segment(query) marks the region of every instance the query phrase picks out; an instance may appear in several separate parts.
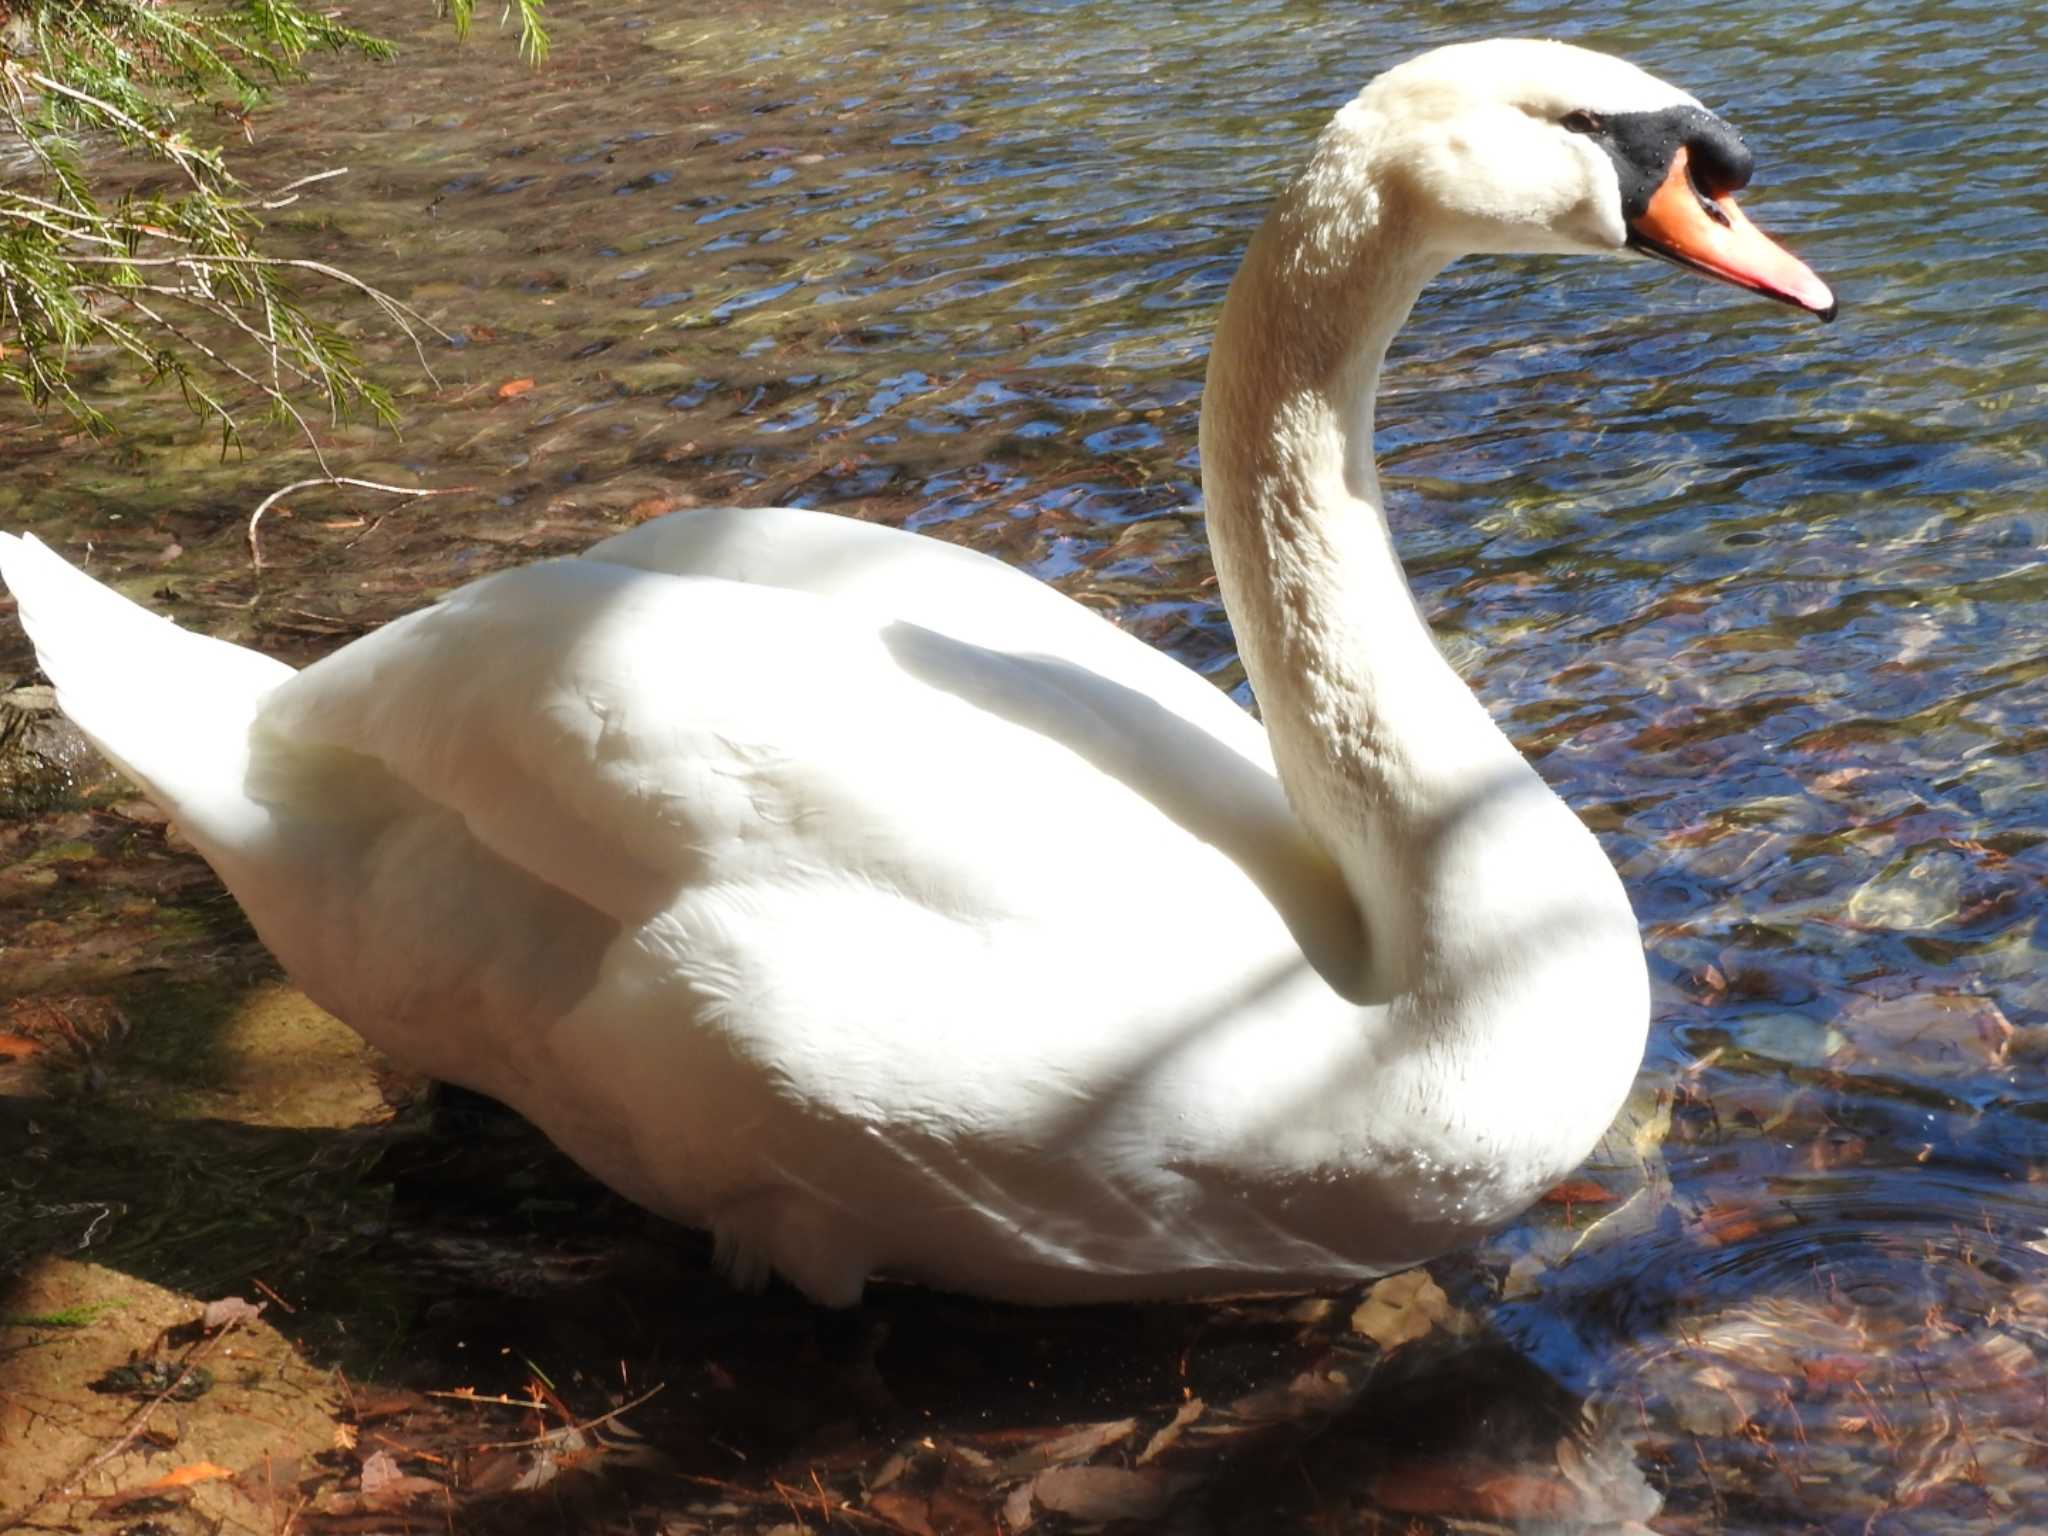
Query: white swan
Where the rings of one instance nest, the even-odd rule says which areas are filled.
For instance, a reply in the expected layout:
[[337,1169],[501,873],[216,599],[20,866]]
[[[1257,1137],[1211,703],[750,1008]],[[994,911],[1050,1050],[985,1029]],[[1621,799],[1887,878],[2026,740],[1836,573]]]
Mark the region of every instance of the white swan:
[[945,544],[825,515],[778,509],[681,514],[556,561],[484,579],[302,670],[176,628],[98,586],[31,539],[0,538],[0,567],[66,710],[176,818],[307,993],[398,1058],[516,1105],[598,1177],[652,1208],[709,1228],[741,1279],[779,1272],[821,1302],[851,1303],[876,1271],[1024,1302],[1062,1302],[1324,1285],[1425,1259],[1509,1218],[1579,1161],[1606,1128],[1640,1061],[1648,1006],[1633,913],[1607,859],[1438,655],[1392,551],[1371,455],[1373,392],[1385,347],[1426,279],[1463,252],[1651,252],[1827,315],[1828,289],[1745,221],[1727,195],[1748,176],[1741,141],[1689,97],[1622,62],[1554,42],[1498,41],[1443,48],[1385,74],[1338,113],[1252,243],[1219,321],[1202,421],[1202,454],[1212,550],[1266,729],[1193,674],[1016,571]]

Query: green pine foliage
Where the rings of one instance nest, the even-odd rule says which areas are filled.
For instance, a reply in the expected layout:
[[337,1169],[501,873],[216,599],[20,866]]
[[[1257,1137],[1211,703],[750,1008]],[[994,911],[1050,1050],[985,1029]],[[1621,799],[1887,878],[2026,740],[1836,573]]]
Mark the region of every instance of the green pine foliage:
[[[390,423],[394,407],[342,338],[310,317],[299,297],[306,283],[337,284],[377,307],[418,342],[419,317],[366,283],[325,263],[278,256],[263,247],[263,212],[291,200],[293,187],[260,198],[234,176],[223,149],[315,49],[388,59],[392,46],[298,0],[0,0],[0,388],[10,384],[39,409],[56,406],[96,433],[111,425],[79,387],[82,369],[110,355],[131,358],[147,378],[175,383],[194,412],[235,445],[251,408],[311,432],[301,407],[309,404],[338,419],[359,407]],[[540,0],[507,0],[529,62],[545,57]],[[474,0],[444,0],[459,34],[471,25]]]

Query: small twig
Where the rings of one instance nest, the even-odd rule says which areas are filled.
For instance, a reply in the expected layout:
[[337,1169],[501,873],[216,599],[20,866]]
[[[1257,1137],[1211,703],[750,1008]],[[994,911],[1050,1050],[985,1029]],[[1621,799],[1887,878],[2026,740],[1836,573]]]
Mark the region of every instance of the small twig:
[[[125,301],[156,325],[207,358],[223,371],[235,375],[269,398],[297,424],[314,458],[325,468],[326,462],[317,437],[301,411],[281,392],[266,388],[259,379],[135,297],[131,291],[124,291]],[[235,431],[233,419],[226,409],[216,404],[215,409],[225,422],[222,453],[225,458],[228,434]],[[200,397],[212,403],[211,396],[199,389]],[[210,312],[217,312],[212,304],[201,304]],[[197,388],[188,382],[186,388]]]
[[1725,1507],[1703,1447],[1697,1434],[1690,1436],[1698,1463],[1707,1483],[1717,1527],[1725,1528]]
[[145,283],[134,288],[112,287],[103,290],[109,298],[125,299],[137,291],[190,304],[217,319],[223,320],[252,339],[270,355],[273,383],[267,387],[258,382],[256,386],[273,399],[283,398],[282,371],[291,371],[302,383],[318,387],[320,380],[296,364],[283,360],[279,353],[273,307],[266,298],[265,307],[269,330],[260,330],[242,319],[219,299],[211,295],[187,289]]
[[[472,1448],[478,1450],[535,1448],[556,1442],[566,1433],[572,1430],[579,1432],[591,1430],[610,1422],[639,1407],[664,1390],[666,1383],[661,1383],[643,1394],[608,1412],[586,1421],[578,1422],[573,1420],[561,1428],[532,1438],[505,1442],[487,1442]],[[461,1400],[474,1401],[489,1401],[482,1398],[471,1397]],[[429,1393],[433,1396],[454,1396],[457,1394]],[[532,1407],[531,1403],[518,1406]]]
[[0,193],[0,206],[5,206],[8,219],[18,222],[34,224],[64,238],[85,240],[120,250],[120,242],[111,237],[95,233],[75,225],[62,225],[28,211],[26,207],[14,204],[10,194]]
[[406,1457],[415,1457],[445,1467],[452,1465],[451,1458],[438,1455],[419,1446],[385,1434],[380,1431],[371,1431],[369,1438]]
[[295,1313],[297,1309],[269,1285],[260,1278],[251,1276],[251,1284],[273,1302],[284,1312],[288,1314]]
[[340,167],[301,177],[277,189],[270,200],[258,202],[254,206],[269,210],[285,207],[296,201],[296,191],[312,184],[350,173],[348,167]]
[[300,490],[324,485],[351,486],[414,499],[462,493],[476,489],[469,485],[439,488],[402,487],[349,476],[321,475],[288,484],[269,495],[257,506],[248,521],[246,535],[253,566],[259,570],[263,568],[258,526],[267,511],[286,496]]
[[480,1394],[471,1389],[455,1389],[451,1390],[427,1390],[423,1395],[432,1398],[442,1398],[460,1402],[513,1407],[525,1410],[536,1409],[539,1405],[533,1398],[514,1398],[502,1395]]
[[[807,1505],[814,1497],[806,1490],[771,1478],[772,1494],[750,1486],[699,1474],[677,1473],[676,1480],[721,1491],[734,1500],[759,1505],[779,1498],[784,1508],[796,1513],[795,1505],[800,1498]],[[909,1528],[891,1519],[869,1512],[849,1503],[842,1502],[836,1505],[828,1505],[819,1511],[829,1520],[838,1519],[893,1533],[906,1533]]]

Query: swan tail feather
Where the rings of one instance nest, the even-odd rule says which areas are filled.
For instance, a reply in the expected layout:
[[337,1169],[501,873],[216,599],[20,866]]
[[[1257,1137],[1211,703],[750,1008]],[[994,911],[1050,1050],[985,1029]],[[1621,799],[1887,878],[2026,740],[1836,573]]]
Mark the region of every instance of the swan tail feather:
[[232,847],[264,814],[246,794],[251,726],[263,697],[294,673],[292,667],[251,650],[183,629],[89,577],[33,537],[0,533],[0,578],[17,601],[19,617],[63,710],[101,752],[171,814],[203,853]]

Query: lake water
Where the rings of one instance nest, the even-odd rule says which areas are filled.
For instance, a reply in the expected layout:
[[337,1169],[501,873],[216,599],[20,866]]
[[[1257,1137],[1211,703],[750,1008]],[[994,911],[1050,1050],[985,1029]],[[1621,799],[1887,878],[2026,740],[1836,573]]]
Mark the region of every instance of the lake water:
[[[347,13],[411,44],[401,69],[315,61],[316,81],[257,118],[246,173],[259,186],[346,165],[279,219],[285,240],[387,287],[451,335],[428,346],[434,378],[364,309],[334,312],[401,395],[405,436],[324,430],[337,472],[466,490],[425,504],[316,493],[265,519],[263,571],[249,567],[241,523],[301,459],[221,463],[168,406],[139,406],[131,439],[103,448],[17,431],[0,516],[93,557],[178,618],[302,661],[485,569],[579,547],[629,521],[697,502],[802,503],[918,528],[1021,564],[1219,681],[1241,683],[1204,554],[1195,441],[1207,332],[1244,241],[1319,122],[1376,71],[1430,44],[1499,32],[1564,36],[1627,55],[1725,113],[1758,154],[1745,208],[1834,285],[1843,313],[1830,327],[1648,263],[1468,261],[1428,292],[1391,358],[1379,440],[1392,517],[1423,607],[1471,686],[1612,851],[1642,916],[1657,998],[1639,1097],[1574,1203],[1548,1205],[1437,1277],[1478,1328],[1400,1379],[1370,1373],[1340,1311],[1189,1309],[982,1324],[961,1304],[886,1296],[881,1376],[939,1465],[916,1483],[929,1530],[994,1516],[1010,1485],[959,1470],[1051,1425],[1137,1416],[1141,1431],[1090,1454],[1123,1468],[1190,1392],[1188,1358],[1223,1338],[1210,1420],[1290,1383],[1316,1433],[1243,1462],[1221,1432],[1173,1490],[1181,1529],[1383,1529],[1460,1517],[1536,1526],[1639,1519],[1662,1531],[2040,1529],[2048,1520],[2048,321],[2042,8],[1989,3],[1161,4],[563,6],[554,61],[530,75],[489,40],[456,49],[415,4],[377,0]],[[20,819],[0,863],[0,912],[47,913],[50,848],[84,841],[77,899],[24,972],[34,996],[112,988],[142,1035],[153,995],[91,969],[111,887],[162,849],[118,839],[81,802]],[[425,1296],[492,1291],[401,1178],[396,1209],[322,1251],[378,1280],[383,1370],[450,1359]],[[92,1252],[193,1291],[256,1268],[315,1287],[316,1253],[275,1223],[201,1253],[114,1221]],[[843,1497],[898,1447],[863,1427],[760,1430],[784,1469],[823,1465]],[[189,991],[207,955],[248,941],[202,892],[185,897],[203,924],[132,941]],[[130,1210],[161,1196],[141,1158],[103,1169],[87,1160],[33,1175],[37,1211],[110,1180]],[[469,1212],[464,1242],[603,1248],[581,1225],[528,1211],[514,1236]],[[673,1529],[823,1525],[809,1506],[765,1511],[730,1493]],[[692,1304],[780,1344],[811,1325],[695,1289]],[[82,1229],[17,1204],[22,1249],[79,1249]],[[1416,1427],[1444,1381],[1465,1384],[1460,1434]],[[1558,1425],[1583,1412],[1594,1451],[1557,1462]],[[762,1462],[725,1461],[717,1477],[759,1491]],[[10,627],[0,669],[28,670]],[[697,1344],[663,1335],[679,1372]]]

